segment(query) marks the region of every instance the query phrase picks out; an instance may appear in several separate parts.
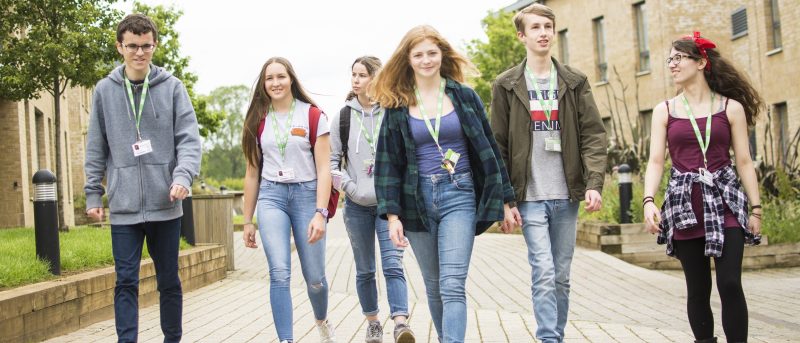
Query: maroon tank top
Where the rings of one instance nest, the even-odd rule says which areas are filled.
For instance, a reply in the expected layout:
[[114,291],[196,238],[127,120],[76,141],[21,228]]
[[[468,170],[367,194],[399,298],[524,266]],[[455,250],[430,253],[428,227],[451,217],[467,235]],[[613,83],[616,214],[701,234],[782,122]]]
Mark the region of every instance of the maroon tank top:
[[[676,118],[670,110],[670,103],[666,102],[668,112],[667,135],[668,147],[673,166],[680,172],[698,172],[699,168],[703,167],[703,154],[689,118]],[[711,126],[711,139],[706,155],[709,171],[713,172],[731,165],[730,149],[731,145],[731,129],[726,112],[728,99],[726,99],[722,110],[714,114]],[[694,183],[692,187],[692,208],[698,222],[696,226],[682,230],[675,230],[672,237],[677,240],[684,240],[705,237],[702,190],[699,183]],[[725,203],[724,218],[724,228],[741,226],[732,212]],[[707,117],[695,119],[704,139]]]

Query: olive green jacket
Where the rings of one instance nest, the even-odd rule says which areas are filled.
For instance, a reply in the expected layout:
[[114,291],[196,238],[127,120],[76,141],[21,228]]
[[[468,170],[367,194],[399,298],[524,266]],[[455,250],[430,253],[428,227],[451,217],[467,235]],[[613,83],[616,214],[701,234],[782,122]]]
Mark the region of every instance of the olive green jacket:
[[[586,76],[576,69],[561,64],[553,58],[557,71],[559,95],[558,106],[561,123],[561,142],[564,172],[570,199],[576,201],[584,200],[586,190],[596,190],[601,193],[604,181],[608,146],[605,129]],[[528,183],[531,182],[531,153],[532,125],[527,86],[525,80],[525,59],[522,63],[506,71],[497,77],[493,85],[491,109],[491,126],[502,157],[508,170],[517,201],[524,201]]]

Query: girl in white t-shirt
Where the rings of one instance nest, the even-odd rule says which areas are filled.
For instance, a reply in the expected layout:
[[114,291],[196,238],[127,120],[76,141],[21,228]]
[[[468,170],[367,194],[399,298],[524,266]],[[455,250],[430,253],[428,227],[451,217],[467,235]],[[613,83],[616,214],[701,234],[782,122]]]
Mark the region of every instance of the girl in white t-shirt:
[[[334,342],[333,328],[327,320],[328,286],[325,275],[325,236],[328,213],[327,208],[331,186],[329,157],[330,152],[328,121],[303,89],[289,61],[279,57],[272,57],[263,66],[245,119],[242,146],[247,162],[244,196],[244,228],[243,239],[246,247],[256,248],[256,228],[252,221],[254,211],[258,211],[258,229],[268,262],[270,278],[270,301],[276,329],[281,342],[293,342],[292,298],[290,291],[291,261],[291,239],[293,235],[308,293],[322,342]],[[319,117],[316,123],[308,123],[311,117]],[[312,132],[316,133],[316,142],[312,145]],[[315,116],[309,115],[313,111],[317,111]]]

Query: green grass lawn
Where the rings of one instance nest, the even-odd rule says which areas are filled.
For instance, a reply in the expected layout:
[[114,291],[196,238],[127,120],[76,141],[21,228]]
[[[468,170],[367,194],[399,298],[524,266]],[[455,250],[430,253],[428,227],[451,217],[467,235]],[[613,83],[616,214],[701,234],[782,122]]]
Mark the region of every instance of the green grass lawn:
[[[8,288],[57,278],[49,273],[47,263],[36,258],[35,250],[35,234],[33,228],[0,229],[0,289]],[[59,235],[61,259],[61,268],[62,274],[72,274],[83,271],[113,265],[110,229],[83,226],[72,228],[67,232],[63,232]],[[184,249],[192,247],[182,239],[180,248]],[[143,250],[143,258],[150,257],[145,243]]]

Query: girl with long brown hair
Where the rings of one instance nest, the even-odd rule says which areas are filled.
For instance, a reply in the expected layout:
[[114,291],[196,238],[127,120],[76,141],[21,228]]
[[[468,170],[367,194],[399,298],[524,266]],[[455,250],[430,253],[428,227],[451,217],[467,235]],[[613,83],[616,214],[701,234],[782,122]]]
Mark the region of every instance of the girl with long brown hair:
[[[695,32],[693,36],[687,36],[673,42],[667,65],[680,92],[677,96],[657,105],[653,111],[649,160],[645,176],[644,219],[649,232],[658,234],[658,243],[667,245],[666,254],[678,257],[684,271],[688,293],[687,308],[690,325],[697,342],[716,342],[710,299],[711,290],[710,257],[715,259],[717,286],[722,304],[722,324],[728,342],[743,342],[747,341],[748,321],[747,307],[741,283],[741,271],[744,243],[759,244],[762,212],[756,175],[750,153],[747,127],[754,124],[763,105],[761,98],[745,77],[717,51],[714,43]],[[653,197],[659,186],[664,167],[667,145],[673,166],[662,210],[655,205]],[[729,151],[732,147],[735,157],[735,173]]]
[[293,342],[292,296],[290,292],[291,258],[290,242],[293,237],[322,343],[334,342],[333,328],[327,320],[328,286],[325,275],[325,238],[331,182],[329,158],[329,132],[327,120],[302,87],[291,64],[285,58],[273,57],[266,61],[260,72],[245,120],[242,145],[247,162],[244,195],[244,226],[243,239],[246,247],[257,248],[255,238],[256,228],[251,218],[257,210],[258,229],[269,266],[270,284],[270,301],[276,329],[281,342]]
[[408,32],[375,80],[375,99],[386,108],[377,147],[375,181],[379,215],[389,221],[390,238],[396,246],[405,247],[410,243],[423,275],[431,316],[440,340],[444,342],[464,342],[467,317],[465,286],[474,238],[496,221],[504,221],[504,228],[510,229],[520,222],[512,213],[510,205],[515,196],[480,99],[470,87],[462,84],[465,70],[472,66],[431,26],[417,26]]

